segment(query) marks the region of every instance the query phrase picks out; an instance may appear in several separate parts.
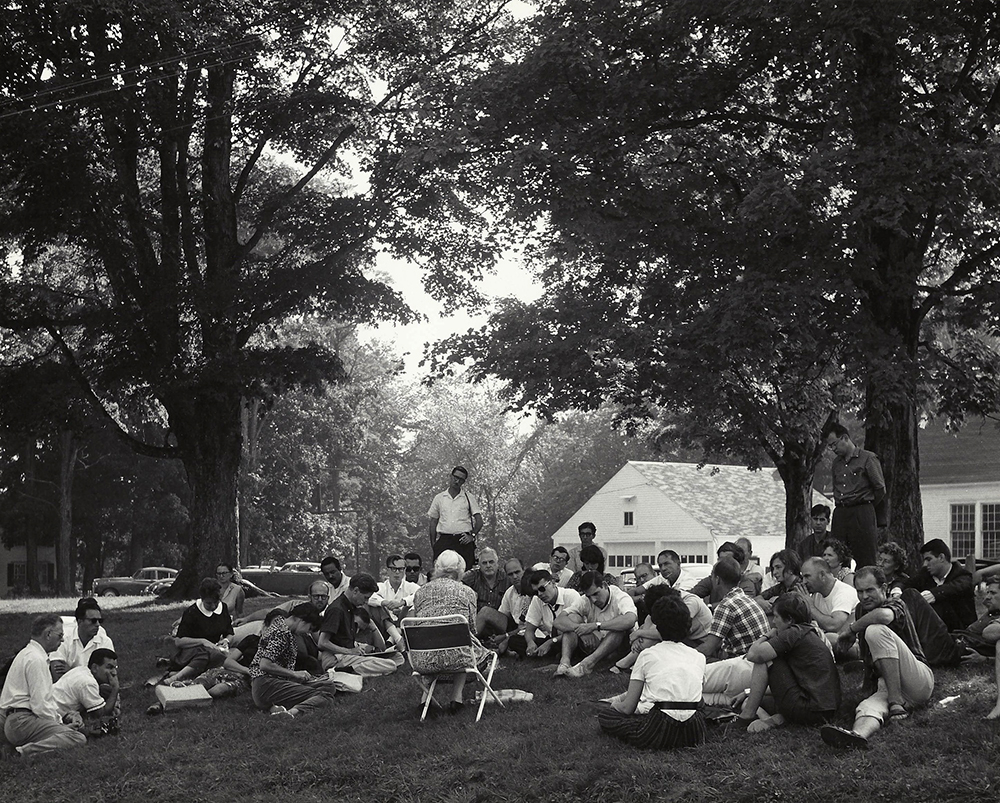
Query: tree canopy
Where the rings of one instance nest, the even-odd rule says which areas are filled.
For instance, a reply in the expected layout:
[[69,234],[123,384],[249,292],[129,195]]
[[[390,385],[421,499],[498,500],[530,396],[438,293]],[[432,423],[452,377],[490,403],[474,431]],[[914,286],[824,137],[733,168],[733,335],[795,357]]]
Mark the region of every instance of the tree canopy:
[[236,482],[241,458],[241,401],[344,376],[336,354],[313,344],[277,349],[255,342],[255,335],[294,314],[317,312],[347,322],[412,316],[401,297],[368,270],[376,245],[428,267],[428,285],[438,294],[474,295],[471,282],[449,283],[452,270],[471,276],[490,265],[492,249],[481,215],[463,199],[463,184],[451,182],[420,133],[447,124],[444,111],[456,88],[506,47],[502,2],[262,2],[159,0],[128,3],[71,1],[11,5],[2,22],[6,46],[0,58],[0,237],[8,256],[0,289],[0,325],[57,354],[90,403],[142,454],[182,459],[193,494],[188,584],[219,560],[237,560]]
[[892,505],[891,537],[912,545],[922,540],[916,428],[935,363],[971,381],[985,361],[983,351],[927,347],[934,326],[995,328],[1000,225],[997,128],[1000,13],[993,3],[804,4],[797,2],[666,2],[653,6],[628,0],[551,3],[530,24],[531,46],[467,89],[465,118],[478,121],[470,133],[469,164],[492,173],[509,205],[508,219],[534,238],[537,273],[548,290],[539,304],[527,308],[513,302],[459,347],[441,346],[443,360],[474,357],[482,371],[513,380],[520,401],[549,410],[592,404],[595,397],[611,395],[643,415],[684,410],[702,433],[754,461],[754,451],[797,466],[785,479],[801,497],[788,528],[803,527],[803,502],[820,454],[819,431],[828,417],[860,394],[866,445],[883,457]]

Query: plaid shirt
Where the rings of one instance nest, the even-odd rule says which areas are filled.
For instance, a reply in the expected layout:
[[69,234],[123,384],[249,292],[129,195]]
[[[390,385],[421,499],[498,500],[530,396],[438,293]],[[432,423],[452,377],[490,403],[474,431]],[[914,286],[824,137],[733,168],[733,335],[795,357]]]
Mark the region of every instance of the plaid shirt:
[[722,639],[722,650],[726,658],[743,656],[757,639],[769,633],[769,627],[765,613],[755,600],[745,594],[742,588],[736,587],[724,596],[715,607],[713,620],[708,633]]
[[494,579],[494,586],[490,586],[479,568],[464,573],[462,581],[465,585],[473,589],[477,597],[477,610],[487,607],[499,610],[505,591],[511,586],[505,571],[499,570]]

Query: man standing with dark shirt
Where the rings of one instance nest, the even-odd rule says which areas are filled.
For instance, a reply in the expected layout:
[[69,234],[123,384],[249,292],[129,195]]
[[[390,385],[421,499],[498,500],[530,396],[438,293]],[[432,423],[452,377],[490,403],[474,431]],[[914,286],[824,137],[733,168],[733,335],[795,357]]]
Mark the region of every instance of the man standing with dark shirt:
[[850,547],[858,566],[875,565],[877,556],[876,549],[879,528],[887,525],[887,505],[886,488],[881,466],[876,455],[855,445],[846,427],[838,423],[830,423],[822,430],[827,447],[834,452],[832,471],[836,507],[833,515],[831,537],[844,541]]

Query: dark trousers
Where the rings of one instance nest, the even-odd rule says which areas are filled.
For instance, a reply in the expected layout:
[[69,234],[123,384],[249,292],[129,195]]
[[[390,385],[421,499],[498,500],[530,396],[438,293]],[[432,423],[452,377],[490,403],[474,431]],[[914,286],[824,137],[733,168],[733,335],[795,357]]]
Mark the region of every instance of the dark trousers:
[[465,545],[459,541],[463,534],[446,534],[438,532],[437,537],[432,549],[434,561],[444,551],[449,550],[453,550],[463,557],[466,563],[466,570],[472,569],[475,559],[475,540]]
[[831,528],[831,536],[844,542],[849,546],[854,557],[856,567],[875,565],[877,554],[878,528],[873,504],[862,504],[849,507],[838,505],[834,510]]

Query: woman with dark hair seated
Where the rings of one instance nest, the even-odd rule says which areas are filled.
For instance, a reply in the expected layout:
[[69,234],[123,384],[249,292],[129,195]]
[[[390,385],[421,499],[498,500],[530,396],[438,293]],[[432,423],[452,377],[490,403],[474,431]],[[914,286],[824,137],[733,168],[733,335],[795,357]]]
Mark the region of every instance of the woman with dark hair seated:
[[838,539],[828,538],[823,543],[822,559],[827,563],[830,573],[837,579],[853,587],[854,574],[850,568],[853,558],[853,554],[847,544]]
[[808,603],[799,594],[784,594],[779,597],[773,607],[774,628],[766,635],[756,640],[745,656],[754,665],[749,690],[741,714],[734,724],[755,732],[771,729],[787,721],[805,725],[818,725],[831,721],[841,701],[840,680],[833,656],[823,635],[818,632],[812,621]]
[[890,541],[878,547],[876,563],[884,572],[890,597],[896,597],[901,595],[909,576],[905,571],[906,561],[906,556],[904,551],[897,543]]
[[800,573],[801,567],[801,561],[797,552],[792,549],[784,549],[775,553],[771,559],[769,569],[775,584],[763,590],[756,600],[767,613],[771,613],[773,604],[782,595],[800,590],[806,592]]
[[272,716],[291,718],[312,712],[326,705],[336,692],[335,687],[323,676],[315,677],[306,670],[295,670],[297,651],[295,635],[305,636],[318,631],[322,623],[321,615],[311,603],[302,603],[293,607],[286,617],[283,610],[275,609],[267,615],[257,652],[250,667],[251,688],[253,701],[257,708],[269,711]]
[[170,663],[168,672],[162,679],[163,683],[177,683],[194,678],[211,668],[222,666],[229,648],[228,639],[234,633],[229,613],[220,600],[221,586],[215,578],[206,578],[201,581],[198,600],[182,613],[174,639],[176,651]]
[[580,548],[579,559],[583,566],[583,570],[575,572],[567,582],[566,587],[583,594],[579,584],[583,575],[586,571],[594,571],[602,574],[608,586],[618,586],[618,579],[612,575],[605,573],[605,558],[600,548],[593,544]]
[[677,592],[672,589],[653,604],[650,616],[663,641],[642,651],[633,666],[629,687],[626,693],[614,699],[610,710],[603,710],[598,715],[601,728],[606,732],[636,747],[652,749],[669,749],[694,746],[704,743],[706,734],[705,718],[700,710],[706,662],[704,655],[682,643],[689,633],[691,618],[687,607]]

